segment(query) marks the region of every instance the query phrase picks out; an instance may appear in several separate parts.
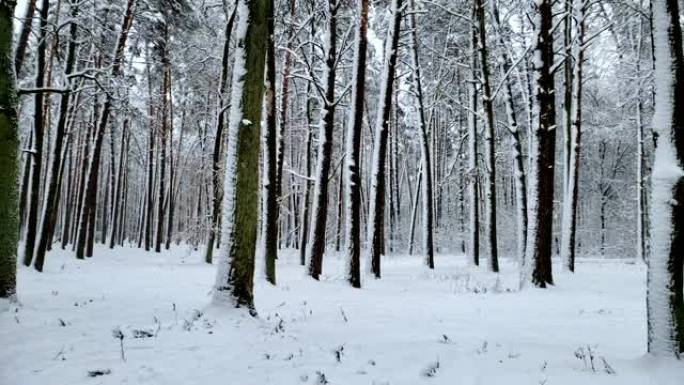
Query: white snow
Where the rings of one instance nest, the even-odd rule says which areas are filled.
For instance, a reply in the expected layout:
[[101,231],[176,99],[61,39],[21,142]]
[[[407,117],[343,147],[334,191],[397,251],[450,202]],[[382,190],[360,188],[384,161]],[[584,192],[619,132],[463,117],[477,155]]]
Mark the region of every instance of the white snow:
[[[501,292],[493,292],[496,275],[469,267],[465,257],[437,255],[439,269],[427,273],[422,257],[390,256],[384,259],[383,280],[367,279],[362,290],[347,286],[343,255],[325,255],[328,274],[320,283],[305,276],[305,267],[299,266],[297,252],[283,252],[278,260],[279,286],[275,287],[258,278],[254,292],[259,319],[213,305],[210,294],[216,267],[202,263],[202,253],[180,246],[162,254],[146,253],[137,249],[96,249],[95,258],[79,262],[69,252],[53,251],[43,274],[22,267],[18,275],[20,307],[0,313],[0,384],[16,385],[143,384],[237,384],[316,384],[322,374],[330,384],[621,384],[682,384],[684,364],[674,359],[645,357],[646,311],[644,304],[645,266],[617,261],[579,260],[577,275],[557,274],[555,288],[517,292],[517,274],[514,262],[502,258]],[[577,356],[589,346],[594,354],[595,372]],[[111,335],[116,327],[124,333],[125,362],[121,359],[119,341]],[[112,373],[91,379],[87,371],[108,370]],[[152,338],[134,338],[134,330],[152,333]],[[605,359],[616,374],[607,374],[601,357]],[[439,363],[433,378],[424,374]],[[341,346],[340,361],[335,357]]]

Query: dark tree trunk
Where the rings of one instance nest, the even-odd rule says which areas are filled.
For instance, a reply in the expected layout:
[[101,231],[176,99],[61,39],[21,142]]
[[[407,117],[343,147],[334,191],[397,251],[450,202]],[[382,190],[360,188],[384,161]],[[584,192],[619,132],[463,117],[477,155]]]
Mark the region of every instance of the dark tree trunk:
[[355,74],[352,93],[352,120],[348,129],[345,157],[345,178],[347,199],[345,212],[347,237],[346,242],[348,265],[348,279],[351,285],[356,288],[361,288],[360,267],[361,195],[361,168],[360,159],[365,89],[365,72],[366,68],[368,15],[369,0],[358,0],[358,21],[356,33],[356,48],[353,73]]
[[371,271],[377,279],[381,277],[381,255],[385,253],[385,195],[386,187],[386,168],[388,137],[390,128],[390,117],[393,94],[394,77],[397,58],[397,50],[400,34],[402,0],[392,0],[391,9],[393,13],[386,40],[386,47],[382,81],[378,107],[373,158],[373,169],[372,181],[370,219],[371,231],[370,235],[371,247],[370,253],[371,265]]
[[537,7],[538,16],[536,48],[539,62],[535,63],[537,75],[536,94],[536,100],[539,110],[537,126],[535,127],[536,143],[535,156],[533,170],[537,185],[532,187],[537,198],[536,207],[530,214],[536,223],[536,232],[530,235],[531,248],[528,254],[533,264],[532,281],[537,287],[545,288],[549,284],[553,284],[551,258],[553,251],[553,207],[556,133],[555,88],[553,75],[551,71],[553,64],[553,40],[551,35],[553,21],[552,0],[541,0]]
[[276,145],[277,141],[276,112],[276,91],[275,87],[276,77],[275,37],[274,0],[268,0],[268,29],[266,74],[267,86],[265,98],[266,108],[266,133],[265,137],[267,164],[267,170],[265,219],[265,271],[267,281],[276,285],[276,262],[278,250],[278,219],[277,174],[278,170]]
[[215,139],[212,157],[212,183],[213,189],[211,225],[210,224],[204,258],[206,263],[212,263],[217,233],[219,230],[219,220],[221,212],[221,205],[223,192],[220,185],[222,180],[220,170],[221,151],[223,140],[223,133],[225,124],[224,101],[227,91],[227,87],[229,64],[229,52],[231,36],[237,8],[235,7],[229,17],[224,32],[224,44],[222,58],[222,69],[220,83],[219,111],[217,121]]
[[[40,202],[40,187],[43,153],[43,145],[45,117],[44,113],[45,93],[41,92],[37,92],[34,97],[34,117],[32,162],[29,195],[27,200],[28,208],[28,215],[26,223],[26,232],[24,244],[23,264],[29,267],[33,259],[36,243],[38,224],[38,214]],[[45,86],[46,63],[49,5],[49,0],[43,0],[41,4],[40,19],[40,30],[38,39],[36,69],[36,73],[35,88],[41,88]]]
[[[322,270],[322,262],[326,246],[326,234],[328,211],[328,202],[329,178],[332,156],[335,113],[335,107],[334,103],[335,97],[335,82],[336,70],[335,65],[337,58],[336,42],[337,34],[337,0],[329,0],[327,10],[328,26],[325,68],[327,73],[325,97],[320,126],[316,181],[315,184],[312,216],[313,220],[312,238],[309,252],[309,275],[318,280]],[[336,248],[339,250],[339,241]],[[340,195],[340,205],[342,200]]]
[[[57,127],[55,132],[53,153],[51,161],[49,165],[46,196],[44,204],[37,246],[35,252],[34,268],[39,271],[43,270],[45,255],[51,241],[53,232],[56,224],[59,200],[59,193],[61,189],[61,179],[60,166],[62,163],[62,151],[67,122],[71,92],[69,91],[61,94]],[[65,70],[65,74],[71,74],[74,70],[76,59],[78,23],[71,23],[70,27]],[[71,6],[71,18],[75,20],[78,16],[78,1],[72,1]],[[72,86],[72,82],[70,79],[67,86],[69,90]]]
[[485,156],[486,162],[486,174],[487,222],[488,229],[487,233],[487,237],[490,261],[490,268],[494,273],[499,271],[497,240],[496,205],[496,162],[495,155],[496,151],[495,146],[496,142],[495,137],[495,122],[493,100],[491,92],[487,45],[487,36],[484,4],[482,0],[476,0],[475,5],[476,11],[478,18],[479,48],[482,80],[482,102],[485,114],[485,136],[486,152]]
[[421,81],[420,66],[418,50],[418,44],[417,27],[415,11],[415,0],[411,0],[411,5],[412,11],[410,15],[412,24],[412,49],[413,79],[414,91],[417,97],[420,132],[421,144],[420,142],[423,174],[423,183],[422,187],[423,203],[423,229],[425,261],[427,266],[431,269],[434,269],[434,214],[433,188],[432,162],[430,148],[429,132],[425,115],[424,99]]

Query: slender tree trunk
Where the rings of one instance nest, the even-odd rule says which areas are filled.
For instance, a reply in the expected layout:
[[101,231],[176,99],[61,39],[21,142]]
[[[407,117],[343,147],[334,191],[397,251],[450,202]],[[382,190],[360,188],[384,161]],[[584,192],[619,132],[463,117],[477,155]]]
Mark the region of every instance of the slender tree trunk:
[[494,273],[499,271],[497,240],[496,205],[496,171],[495,124],[493,100],[490,83],[490,75],[488,61],[486,21],[483,0],[476,0],[475,4],[476,12],[478,16],[479,48],[482,79],[482,99],[485,115],[485,159],[486,169],[485,176],[486,192],[487,234],[487,238],[490,261],[490,268]]
[[[522,140],[513,98],[513,83],[510,79],[509,75],[512,65],[510,58],[506,50],[504,48],[500,54],[500,58],[501,62],[500,71],[501,76],[504,80],[504,101],[506,109],[508,128],[511,134],[513,151],[513,161],[515,169],[514,174],[514,182],[516,206],[516,218],[518,234],[517,237],[517,257],[520,264],[524,260],[524,256],[528,225],[527,216],[527,188],[522,149]],[[499,44],[503,47],[508,46],[501,27],[498,8],[494,1],[492,12]]]
[[[36,243],[38,224],[38,216],[40,201],[40,186],[43,156],[43,142],[45,127],[45,117],[44,113],[45,93],[41,92],[37,92],[34,97],[34,117],[32,162],[29,195],[27,200],[28,208],[28,215],[26,223],[26,233],[24,242],[23,261],[24,265],[30,266],[33,259]],[[49,7],[49,0],[43,0],[41,4],[40,16],[40,30],[38,40],[36,63],[36,74],[35,87],[39,89],[45,86],[45,81],[47,46],[48,23]]]
[[121,224],[120,218],[121,206],[124,201],[121,201],[125,167],[124,164],[127,148],[126,139],[127,141],[129,119],[125,119],[123,123],[118,167],[113,206],[112,217],[110,228],[111,230],[109,238],[109,248],[113,249],[115,246]]
[[346,242],[348,266],[348,281],[355,288],[361,288],[360,268],[361,194],[361,169],[360,158],[365,88],[366,81],[365,76],[369,0],[359,0],[357,8],[358,21],[356,27],[355,51],[352,92],[352,118],[347,131],[347,140],[345,148],[345,183],[347,199],[345,203],[346,235]]
[[278,199],[277,178],[278,166],[277,161],[276,92],[275,84],[276,80],[275,33],[274,8],[274,0],[268,0],[268,29],[266,75],[267,85],[265,98],[266,108],[266,132],[265,136],[267,172],[265,213],[264,217],[265,225],[265,269],[267,281],[276,285],[276,262],[278,250]]
[[169,123],[171,78],[170,55],[168,48],[168,44],[170,43],[168,29],[168,16],[164,29],[164,35],[162,43],[163,47],[162,68],[162,88],[161,93],[162,97],[161,110],[160,145],[159,181],[157,209],[155,252],[161,252],[161,246],[163,242],[164,234],[164,220],[166,212],[165,208],[165,200],[170,194],[172,186],[168,188],[169,192],[167,193],[166,189],[167,182],[166,177],[168,144],[167,139],[170,134]]
[[561,258],[565,268],[571,272],[575,272],[576,242],[579,184],[580,148],[581,139],[583,76],[585,17],[587,4],[585,0],[574,0],[574,16],[576,23],[575,43],[574,56],[576,61],[572,78],[574,82],[572,88],[573,93],[571,102],[572,124],[569,134],[569,139],[571,155],[569,159],[565,196],[564,200],[561,242]]
[[382,79],[377,113],[373,159],[371,188],[369,228],[369,239],[371,243],[370,257],[371,263],[371,271],[377,279],[381,277],[381,255],[385,253],[384,241],[385,235],[385,204],[386,166],[388,138],[390,127],[390,118],[397,53],[400,31],[402,0],[393,0],[390,7],[392,13],[385,43],[385,48]]
[[[335,86],[337,51],[336,47],[337,31],[337,20],[338,0],[329,0],[326,10],[326,15],[328,24],[327,31],[325,70],[325,98],[320,119],[318,141],[318,151],[312,213],[312,226],[310,247],[308,252],[309,264],[309,275],[315,279],[319,279],[322,269],[322,262],[325,251],[328,210],[328,201],[329,179],[332,157],[335,111]],[[339,201],[338,205],[342,205],[342,197],[340,188]],[[339,240],[336,247],[339,252]]]
[[[62,151],[69,110],[69,103],[71,96],[71,91],[63,92],[60,99],[60,107],[58,121],[55,133],[53,153],[51,161],[49,166],[45,197],[41,218],[40,230],[38,234],[38,242],[35,251],[34,267],[39,271],[43,270],[45,255],[51,241],[53,232],[56,224],[59,199],[59,192],[61,189],[61,176],[59,170],[62,163]],[[66,74],[70,74],[74,71],[77,55],[77,41],[78,23],[71,23],[69,35],[70,39],[68,44],[65,71]],[[78,16],[78,1],[72,1],[71,6],[71,18],[75,20]],[[67,89],[69,90],[72,86],[72,81],[68,79]]]
[[478,43],[478,36],[473,29],[470,41],[471,60],[470,63],[472,79],[468,80],[468,94],[469,109],[467,121],[468,131],[468,153],[469,157],[468,170],[469,224],[469,233],[468,252],[474,266],[479,266],[480,256],[480,234],[479,230],[480,214],[479,187],[478,156],[478,143],[477,139],[478,131],[477,108],[478,92],[476,80],[477,76],[476,48]]
[[231,36],[237,8],[237,5],[233,10],[228,18],[224,32],[224,44],[222,58],[222,68],[219,91],[219,109],[216,127],[215,141],[212,156],[212,186],[213,184],[212,213],[211,222],[205,252],[205,263],[212,263],[217,233],[219,230],[219,220],[221,213],[221,205],[223,194],[221,190],[221,178],[220,169],[221,151],[223,140],[223,133],[225,124],[224,101],[227,94],[227,88],[229,64],[229,52]]
[[425,114],[418,50],[418,43],[415,0],[410,0],[410,3],[412,11],[410,15],[412,28],[411,32],[412,42],[413,87],[417,98],[418,106],[418,113],[419,117],[418,122],[420,127],[419,134],[420,135],[421,161],[423,172],[423,216],[423,251],[425,254],[426,264],[430,269],[434,269],[434,225],[433,190],[432,162],[430,150],[428,129]]

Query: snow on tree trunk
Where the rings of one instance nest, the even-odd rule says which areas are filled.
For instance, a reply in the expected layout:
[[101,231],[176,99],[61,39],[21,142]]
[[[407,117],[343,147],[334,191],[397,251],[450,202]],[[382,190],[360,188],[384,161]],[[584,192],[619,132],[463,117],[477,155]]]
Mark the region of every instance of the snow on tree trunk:
[[360,261],[361,203],[361,166],[360,162],[362,127],[363,123],[365,86],[365,81],[368,17],[369,0],[359,0],[357,8],[357,19],[355,45],[354,65],[352,80],[351,122],[348,126],[345,150],[344,169],[345,187],[347,198],[345,202],[346,236],[346,241],[348,265],[348,280],[353,287],[360,288],[361,284],[360,277]]
[[397,58],[397,49],[399,40],[402,0],[392,0],[390,7],[391,17],[385,42],[385,53],[380,92],[378,102],[375,129],[375,139],[371,175],[372,179],[371,183],[368,238],[371,242],[370,256],[371,264],[371,271],[378,279],[381,275],[381,255],[385,253],[384,247],[385,197],[386,188],[385,167],[387,156],[387,145],[390,126],[390,116],[393,93],[394,76]]
[[221,77],[219,91],[219,105],[214,146],[212,156],[212,203],[211,222],[204,254],[204,259],[206,263],[213,263],[213,258],[214,248],[216,241],[216,235],[219,230],[219,221],[222,199],[220,167],[221,153],[224,131],[225,120],[224,105],[228,103],[223,102],[226,91],[228,76],[230,40],[237,9],[233,7],[233,10],[228,18],[224,31],[224,43],[222,57],[222,64]]
[[484,139],[485,147],[485,163],[486,167],[485,178],[485,194],[486,198],[485,202],[487,221],[487,239],[490,261],[490,268],[494,273],[499,271],[497,240],[496,203],[496,174],[495,121],[493,99],[491,92],[489,67],[488,62],[487,37],[485,12],[483,0],[475,0],[475,10],[478,19],[479,45],[478,49],[479,53],[481,67],[482,91],[482,102],[485,115],[485,135]]
[[583,76],[585,17],[587,2],[583,0],[575,0],[573,9],[573,13],[576,25],[574,54],[575,62],[572,78],[571,124],[568,138],[570,155],[567,159],[568,163],[567,168],[566,189],[564,193],[561,232],[561,244],[560,255],[565,269],[574,272],[575,268],[577,220],[577,209],[579,190],[579,170],[582,115],[582,95],[583,89],[582,80]]
[[648,350],[652,355],[679,356],[684,350],[684,297],[682,292],[684,249],[684,158],[684,64],[684,55],[682,47],[682,33],[677,0],[665,0],[653,3],[654,25],[655,63],[656,69],[655,76],[656,94],[653,126],[659,136],[656,148],[652,177],[651,220],[651,251],[648,261],[647,286]]
[[258,223],[259,181],[259,160],[261,136],[260,131],[264,89],[264,75],[268,33],[267,18],[269,5],[267,0],[239,0],[237,6],[238,25],[236,29],[236,45],[231,94],[231,105],[228,123],[228,145],[225,169],[223,211],[223,242],[214,291],[214,300],[238,307],[246,306],[254,315],[253,282]]
[[414,92],[416,96],[418,105],[418,118],[422,168],[423,174],[422,194],[423,198],[423,251],[425,254],[425,263],[430,269],[434,269],[434,231],[433,180],[431,161],[430,144],[426,119],[420,69],[418,49],[418,42],[415,0],[410,0],[411,11],[410,16],[411,20],[412,54],[412,61],[413,71],[412,76]]
[[551,69],[553,62],[553,40],[551,36],[553,17],[551,0],[540,0],[536,5],[536,16],[535,23],[537,30],[535,42],[534,65],[535,82],[533,114],[536,120],[533,134],[531,138],[532,143],[530,157],[529,185],[528,236],[524,263],[521,270],[522,276],[521,285],[530,278],[535,286],[545,288],[547,284],[553,284],[551,260],[552,248],[553,205],[556,131],[555,92],[553,75]]
[[328,5],[326,14],[328,25],[325,37],[327,49],[323,81],[325,85],[325,97],[320,115],[318,142],[318,152],[315,184],[313,196],[311,239],[308,252],[309,264],[309,275],[318,280],[322,270],[322,261],[326,243],[326,232],[328,204],[329,176],[331,166],[334,126],[334,117],[335,107],[334,103],[335,93],[335,64],[337,56],[336,47],[337,25],[337,0],[330,0]]

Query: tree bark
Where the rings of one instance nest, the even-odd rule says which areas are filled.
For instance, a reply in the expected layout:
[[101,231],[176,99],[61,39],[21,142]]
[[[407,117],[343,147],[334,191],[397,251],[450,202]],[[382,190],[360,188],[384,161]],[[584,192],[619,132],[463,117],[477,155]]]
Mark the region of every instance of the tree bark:
[[229,62],[229,52],[231,36],[237,8],[237,5],[233,10],[228,18],[224,32],[224,44],[222,58],[222,67],[219,91],[220,95],[219,100],[219,107],[214,146],[212,156],[212,183],[213,187],[212,208],[212,215],[204,258],[206,263],[212,263],[216,236],[219,229],[219,220],[223,193],[221,190],[221,178],[220,169],[221,151],[223,140],[223,134],[225,123],[225,117],[223,101],[227,93],[227,89]]
[[18,155],[19,147],[18,124],[18,103],[16,89],[16,78],[12,56],[13,18],[16,1],[7,1],[0,5],[0,197],[0,217],[3,221],[0,225],[0,298],[8,298],[12,300],[16,298],[16,255],[19,236],[19,214],[17,185],[19,173]]
[[655,355],[680,357],[684,350],[684,217],[684,126],[684,68],[684,54],[682,44],[682,30],[680,22],[679,4],[677,0],[666,0],[653,3],[654,18],[655,70],[656,81],[655,110],[653,126],[659,134],[652,175],[651,244],[647,276],[648,352]]
[[[319,125],[318,152],[312,214],[312,226],[310,247],[308,252],[309,264],[309,275],[315,279],[319,279],[322,269],[322,262],[326,246],[326,235],[328,212],[328,202],[329,178],[332,156],[335,113],[335,86],[337,51],[336,45],[337,33],[337,20],[338,0],[329,0],[326,10],[327,23],[327,32],[325,69],[326,73],[325,82],[325,98]],[[342,199],[340,188],[340,205]],[[336,248],[339,252],[339,241]]]
[[253,298],[253,281],[258,221],[259,183],[259,162],[261,135],[261,115],[263,105],[265,58],[267,49],[269,0],[238,0],[237,9],[240,26],[237,31],[237,42],[236,57],[233,73],[233,89],[242,91],[233,93],[229,123],[229,133],[225,180],[223,217],[225,222],[224,235],[225,245],[222,249],[222,260],[217,272],[217,278],[214,295],[216,300],[223,300],[236,307],[247,307],[251,314],[255,314]]
[[345,149],[345,183],[347,199],[345,207],[347,260],[348,264],[348,280],[352,287],[361,288],[360,268],[361,194],[361,168],[360,159],[365,89],[366,80],[365,75],[369,0],[359,0],[357,8],[357,18],[355,46],[354,73],[351,105],[352,109],[352,119],[348,127],[347,138]]
[[400,28],[402,4],[402,0],[393,0],[390,6],[392,14],[385,42],[385,49],[381,88],[378,100],[377,118],[375,126],[375,138],[373,158],[370,205],[369,232],[369,239],[371,243],[370,257],[371,263],[371,271],[377,279],[381,277],[381,255],[385,253],[385,214],[386,168],[388,138],[390,127],[390,119],[395,71],[397,59],[397,51],[400,34]]

